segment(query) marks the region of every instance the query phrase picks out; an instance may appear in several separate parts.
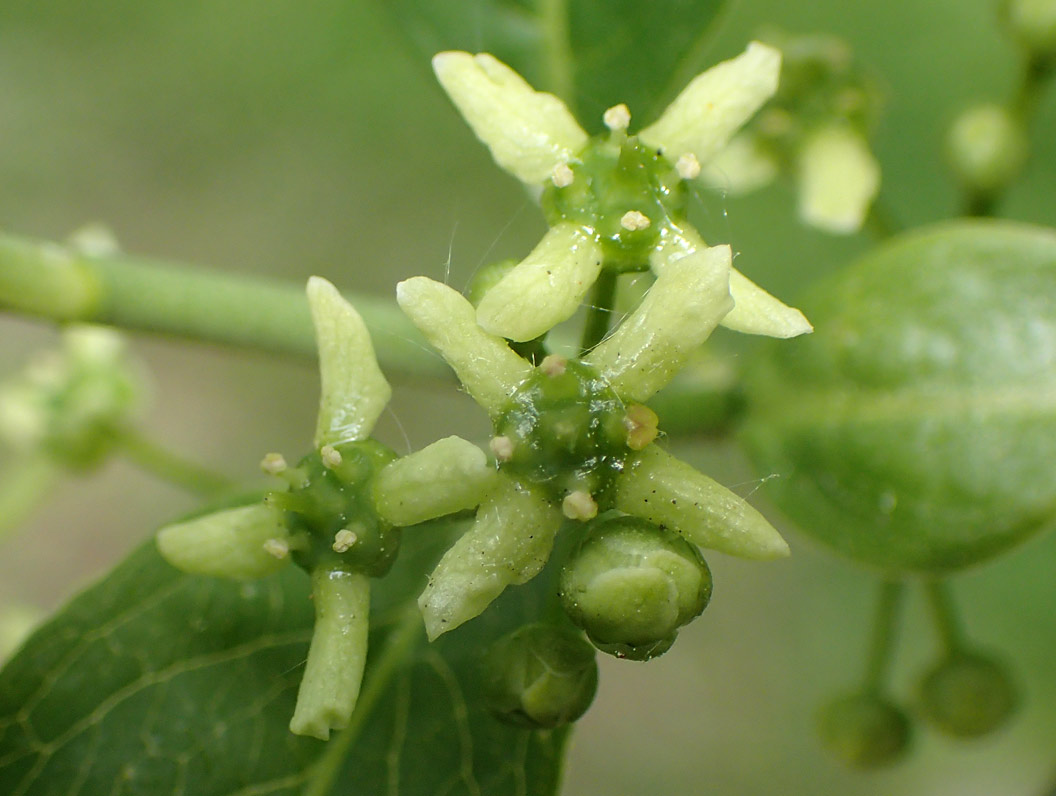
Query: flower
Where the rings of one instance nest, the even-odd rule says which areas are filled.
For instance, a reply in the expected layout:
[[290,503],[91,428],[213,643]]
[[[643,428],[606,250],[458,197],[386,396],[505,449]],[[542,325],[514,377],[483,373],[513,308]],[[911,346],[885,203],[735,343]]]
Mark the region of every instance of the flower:
[[[534,90],[517,73],[488,54],[442,52],[432,60],[438,79],[478,137],[489,147],[498,165],[539,193],[550,228],[538,246],[495,285],[480,301],[475,318],[487,332],[516,341],[532,340],[572,315],[603,268],[618,272],[650,269],[658,276],[674,261],[707,248],[686,217],[687,181],[692,181],[777,88],[781,53],[754,41],[743,54],[697,75],[654,123],[629,136],[630,110],[620,104],[604,113],[608,134],[589,139],[560,99]],[[802,314],[767,293],[732,268],[728,285],[735,304],[719,322],[737,331],[790,338],[812,330]]]
[[293,561],[310,574],[317,620],[291,726],[293,733],[327,739],[331,730],[346,727],[357,701],[367,653],[371,578],[385,575],[399,550],[399,528],[477,506],[495,478],[481,449],[457,437],[449,437],[402,458],[369,437],[392,392],[377,364],[367,329],[355,309],[324,278],[312,277],[307,290],[319,351],[321,394],[313,451],[293,467],[278,453],[267,454],[261,464],[265,472],[284,481],[284,487],[270,492],[264,502],[222,510],[162,528],[156,539],[162,555],[175,566],[189,573],[236,578],[264,577]]
[[783,171],[792,175],[797,185],[799,216],[804,223],[833,234],[852,234],[861,228],[880,187],[880,168],[869,147],[867,134],[879,103],[878,90],[869,76],[854,61],[850,48],[841,39],[826,35],[791,36],[774,30],[767,35],[770,43],[782,52],[783,69],[777,92],[762,111],[705,166],[700,177],[705,183],[733,194],[747,193],[770,183]]
[[473,305],[455,290],[422,276],[399,283],[396,298],[404,311],[451,366],[468,393],[490,415],[495,433],[490,446],[496,461],[495,479],[479,507],[474,524],[441,558],[418,602],[431,640],[480,614],[508,585],[526,583],[544,567],[560,527],[567,520],[585,521],[611,509],[674,530],[696,545],[750,558],[767,559],[788,555],[787,544],[760,514],[736,495],[656,445],[657,416],[642,403],[666,385],[732,308],[730,292],[731,250],[726,246],[697,249],[668,261],[643,301],[608,338],[579,360],[549,355],[536,367],[512,351],[504,338],[479,327]]

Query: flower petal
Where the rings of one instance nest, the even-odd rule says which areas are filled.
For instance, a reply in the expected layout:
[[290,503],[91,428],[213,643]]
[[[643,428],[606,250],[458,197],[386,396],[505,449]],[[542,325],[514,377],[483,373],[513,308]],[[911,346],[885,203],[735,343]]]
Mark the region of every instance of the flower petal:
[[281,545],[289,534],[279,512],[263,503],[213,512],[184,522],[168,525],[158,532],[156,540],[160,553],[168,562],[182,571],[194,574],[241,579],[261,578],[276,572],[289,561],[288,556],[277,556],[265,548],[268,543],[274,541]]
[[864,137],[847,126],[833,124],[815,131],[808,136],[799,154],[799,214],[805,223],[834,234],[850,234],[859,230],[879,189],[880,181],[880,167],[869,149]]
[[391,390],[377,363],[367,328],[356,310],[345,300],[331,283],[321,277],[311,277],[308,282],[307,291],[318,347],[321,384],[321,394],[315,439],[316,448],[368,438],[391,396]]
[[397,300],[401,308],[455,371],[462,384],[477,403],[493,416],[502,411],[510,395],[531,373],[532,365],[511,351],[503,339],[484,331],[477,325],[475,309],[462,295],[447,286],[425,277],[415,277],[397,284]]
[[643,402],[666,385],[734,305],[729,293],[730,251],[728,245],[698,250],[668,262],[655,283],[635,311],[625,319],[612,335],[600,344],[584,359],[594,365],[623,399]]
[[715,66],[694,78],[689,84],[654,123],[640,132],[639,137],[647,144],[662,150],[669,158],[674,159],[690,151],[703,164],[717,154],[731,138],[777,90],[781,59],[780,51],[758,42],[751,42],[743,54]]
[[602,262],[601,250],[595,240],[578,226],[565,222],[552,227],[529,255],[485,294],[477,309],[477,322],[488,332],[517,341],[532,340],[573,315],[600,271]]
[[486,454],[474,444],[455,436],[440,440],[419,451],[393,461],[378,473],[374,482],[374,496],[376,509],[383,519],[396,526],[408,526],[477,506],[484,497],[495,479],[495,470],[488,466]]
[[[734,308],[719,322],[722,326],[741,333],[759,334],[780,338],[789,338],[813,331],[813,327],[798,309],[788,306],[734,269],[730,268],[729,290],[734,302]],[[691,226],[676,227],[670,224],[662,233],[661,244],[649,259],[652,271],[660,276],[669,264],[707,246]]]
[[655,524],[675,530],[692,543],[732,555],[754,559],[772,559],[788,556],[789,548],[783,539],[764,517],[743,499],[686,463],[677,459],[654,444],[644,449],[634,462],[616,479],[615,508]]
[[480,506],[474,525],[445,553],[430,576],[428,584],[418,600],[430,641],[477,616],[511,584],[522,584],[534,577],[545,565],[562,522],[562,514],[535,492],[521,487],[507,477],[500,475],[494,491]]
[[312,574],[313,600],[316,614],[314,631],[290,729],[292,733],[329,740],[330,731],[346,728],[358,700],[367,652],[369,623],[370,591],[369,578],[362,574],[318,568]]
[[555,167],[572,159],[587,142],[587,137],[563,102],[552,94],[537,92],[513,70],[487,53],[474,55],[464,52],[442,52],[433,58],[433,67],[439,81],[479,139],[489,147],[495,160],[501,167],[527,184],[536,185],[548,178]]

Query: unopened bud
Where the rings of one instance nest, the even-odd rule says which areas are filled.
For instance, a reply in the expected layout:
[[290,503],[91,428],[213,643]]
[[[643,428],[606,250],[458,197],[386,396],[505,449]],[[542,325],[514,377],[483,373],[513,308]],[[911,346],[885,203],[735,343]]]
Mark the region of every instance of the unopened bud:
[[975,737],[987,734],[1001,727],[1015,710],[1018,701],[1015,688],[1004,665],[988,656],[973,652],[955,653],[941,662],[926,674],[920,685],[920,705],[923,716],[939,730],[955,737]]
[[829,751],[847,765],[857,768],[874,768],[893,762],[906,751],[910,738],[910,725],[905,713],[881,695],[869,691],[838,698],[824,708],[819,717],[819,731],[822,742]]
[[646,660],[663,653],[672,645],[679,628],[700,614],[709,601],[712,587],[711,575],[698,550],[675,533],[631,517],[600,521],[591,527],[563,569],[561,579],[561,597],[564,608],[573,622],[584,629],[598,648],[623,659]]
[[989,194],[1001,189],[1016,178],[1024,165],[1028,152],[1028,143],[1024,130],[1008,109],[996,104],[979,104],[961,113],[952,124],[947,137],[948,158],[954,174],[968,189],[978,194]]
[[554,728],[576,720],[583,714],[592,702],[597,688],[598,674],[594,649],[576,633],[542,623],[523,627],[500,639],[489,649],[484,658],[483,690],[490,710],[500,720],[519,726],[533,728]]

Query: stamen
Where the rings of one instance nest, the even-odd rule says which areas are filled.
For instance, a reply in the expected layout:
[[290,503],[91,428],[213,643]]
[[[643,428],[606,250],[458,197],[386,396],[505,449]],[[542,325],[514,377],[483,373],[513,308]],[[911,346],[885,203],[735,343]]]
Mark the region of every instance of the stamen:
[[543,373],[552,378],[564,374],[567,368],[568,359],[558,354],[549,354],[540,363],[539,368]]
[[603,115],[603,120],[606,127],[612,131],[622,131],[628,128],[631,116],[629,109],[626,104],[621,103],[606,110]]
[[287,541],[279,538],[267,539],[263,544],[263,549],[269,554],[278,559],[285,559],[289,554],[290,548]]
[[507,436],[495,436],[490,442],[488,446],[499,462],[506,462],[512,459],[514,451],[514,444],[512,439]]
[[331,548],[338,553],[343,553],[350,549],[355,544],[358,539],[357,534],[349,529],[342,529],[335,534],[334,541]]
[[559,188],[563,188],[572,184],[574,180],[574,174],[571,168],[565,163],[560,163],[554,169],[551,178],[554,185]]
[[701,171],[701,164],[695,155],[691,152],[687,152],[679,157],[675,165],[676,170],[680,177],[685,180],[689,180],[697,178]]
[[341,454],[332,445],[324,445],[320,450],[321,459],[324,465],[331,469],[335,468],[341,464],[342,460]]
[[279,475],[287,470],[288,465],[284,457],[281,453],[272,452],[265,455],[261,461],[260,466],[263,471],[270,475]]
[[636,231],[648,228],[652,224],[649,218],[637,210],[632,210],[623,215],[620,222],[622,227],[630,231]]
[[658,418],[655,412],[643,404],[633,404],[628,407],[624,420],[624,424],[628,431],[627,444],[630,449],[637,451],[641,450],[655,440],[658,434]]
[[593,519],[598,513],[598,505],[589,493],[581,490],[576,490],[566,495],[562,502],[562,512],[567,518],[582,521]]

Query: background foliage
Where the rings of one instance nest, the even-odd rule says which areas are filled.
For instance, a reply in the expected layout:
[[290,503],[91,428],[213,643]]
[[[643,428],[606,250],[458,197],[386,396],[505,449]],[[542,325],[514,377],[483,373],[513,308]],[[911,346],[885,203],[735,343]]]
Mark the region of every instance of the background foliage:
[[[540,216],[515,182],[496,169],[435,85],[424,59],[380,2],[108,2],[11,0],[0,8],[0,226],[15,232],[59,239],[88,220],[110,224],[127,250],[300,280],[320,272],[344,287],[389,295],[396,280],[422,273],[461,287],[480,264],[525,252],[544,230]],[[973,637],[1005,650],[1019,671],[1029,700],[1011,729],[981,743],[956,744],[922,733],[911,761],[877,775],[848,774],[820,754],[810,727],[819,701],[857,679],[872,595],[860,573],[791,530],[792,561],[756,566],[712,555],[716,600],[669,655],[646,666],[603,660],[599,700],[574,733],[565,793],[652,793],[1039,794],[1056,763],[1056,681],[1051,676],[1056,620],[1049,601],[1056,539],[1050,535],[956,581]],[[833,0],[804,4],[745,0],[727,6],[712,38],[691,50],[699,66],[732,55],[763,25],[842,34],[885,81],[888,104],[875,146],[884,167],[884,195],[897,217],[917,224],[951,216],[959,203],[939,157],[942,132],[955,112],[974,99],[1006,96],[1017,67],[1014,50],[998,30],[991,0],[900,1],[854,6]],[[248,479],[264,450],[298,451],[315,411],[316,377],[307,365],[148,339],[137,345],[156,373],[150,424],[169,444]],[[162,521],[192,506],[187,497],[116,462],[90,481],[64,484],[0,559],[0,602],[19,600],[53,608],[111,565]],[[711,239],[728,239],[739,252],[738,268],[790,300],[804,283],[840,267],[868,246],[866,238],[832,239],[798,225],[788,185],[749,198],[709,201],[703,209]],[[431,442],[439,430],[479,439],[487,430],[481,413],[446,384],[399,388],[378,436],[401,451]],[[1056,136],[1036,134],[1033,166],[1001,210],[1020,219],[1056,225]],[[676,451],[747,495],[760,483],[729,446],[686,441]],[[0,316],[0,372],[15,367],[27,349],[51,342],[52,332],[34,324]],[[904,695],[933,651],[921,616],[910,624],[895,682]],[[1035,129],[1056,130],[1056,96],[1048,95]],[[714,340],[736,352],[745,343],[723,333]],[[681,25],[677,10],[658,29]]]

